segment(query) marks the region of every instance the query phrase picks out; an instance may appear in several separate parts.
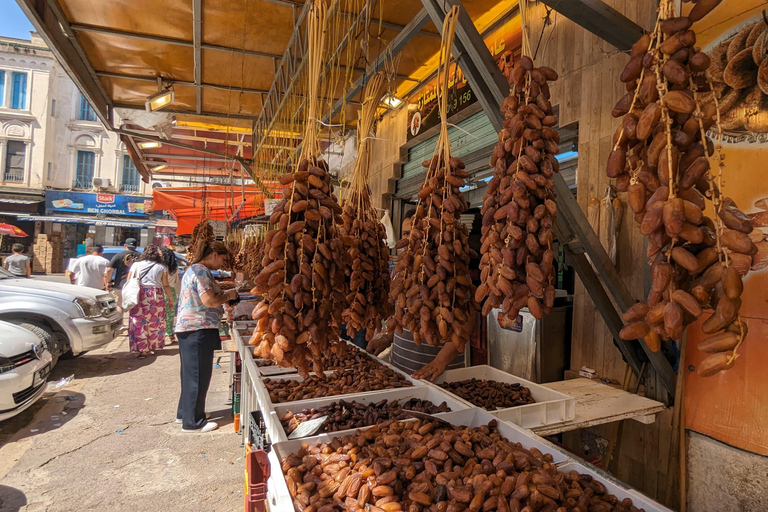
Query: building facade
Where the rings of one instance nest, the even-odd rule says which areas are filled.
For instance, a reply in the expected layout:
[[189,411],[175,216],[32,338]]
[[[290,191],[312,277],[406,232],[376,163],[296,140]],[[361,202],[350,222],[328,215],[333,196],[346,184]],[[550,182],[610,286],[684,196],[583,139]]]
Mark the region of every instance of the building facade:
[[[16,225],[30,235],[23,243],[29,247],[36,233],[62,231],[66,236],[65,258],[73,256],[77,247],[88,238],[93,242],[107,245],[120,244],[127,237],[152,240],[152,217],[115,208],[114,203],[137,204],[144,201],[126,199],[121,196],[151,197],[151,187],[142,181],[119,136],[102,125],[94,111],[39,36],[33,31],[29,40],[0,37],[0,221]],[[70,203],[80,205],[101,201],[100,208],[83,208],[79,216],[73,215],[76,211],[58,212],[46,198],[46,192],[61,201],[61,191],[67,191]],[[6,238],[0,248],[0,254],[6,253],[12,243],[20,240]]]

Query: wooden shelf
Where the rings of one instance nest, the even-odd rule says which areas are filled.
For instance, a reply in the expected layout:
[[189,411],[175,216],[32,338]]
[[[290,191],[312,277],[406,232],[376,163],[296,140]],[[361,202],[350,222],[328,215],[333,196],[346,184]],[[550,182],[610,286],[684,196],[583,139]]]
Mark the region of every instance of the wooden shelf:
[[568,395],[576,399],[576,417],[572,420],[562,423],[534,428],[532,431],[541,436],[551,435],[574,430],[631,418],[645,424],[655,423],[655,415],[667,408],[663,403],[624,391],[620,388],[612,387],[590,379],[582,378],[575,379],[543,384],[543,386]]

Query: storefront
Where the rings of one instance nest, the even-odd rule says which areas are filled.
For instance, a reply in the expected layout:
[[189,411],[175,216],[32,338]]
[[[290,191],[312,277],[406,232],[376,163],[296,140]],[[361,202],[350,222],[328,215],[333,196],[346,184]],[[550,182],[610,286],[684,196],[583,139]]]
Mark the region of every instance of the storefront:
[[0,222],[18,227],[28,235],[26,238],[10,237],[4,237],[0,246],[0,256],[10,253],[11,247],[14,243],[20,243],[26,247],[31,246],[34,240],[34,236],[41,226],[33,221],[20,220],[16,217],[20,214],[27,214],[34,215],[43,211],[44,191],[26,190],[0,186]]

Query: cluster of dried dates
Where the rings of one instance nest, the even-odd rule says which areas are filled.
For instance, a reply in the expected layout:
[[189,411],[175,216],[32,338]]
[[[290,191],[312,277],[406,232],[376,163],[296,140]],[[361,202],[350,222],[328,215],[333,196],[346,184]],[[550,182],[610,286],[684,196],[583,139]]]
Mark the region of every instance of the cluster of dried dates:
[[324,416],[329,416],[316,433],[333,432],[379,424],[391,420],[403,420],[409,418],[407,411],[414,411],[429,414],[434,414],[452,411],[445,402],[435,406],[431,401],[413,398],[400,400],[389,400],[385,399],[375,403],[363,404],[356,401],[349,401],[341,400],[319,408],[305,409],[299,412],[288,411],[280,420],[286,434],[290,435],[300,423]]
[[478,428],[446,427],[434,422],[418,421],[384,423],[353,435],[337,438],[328,444],[305,445],[282,461],[282,468],[296,511],[305,512],[361,511],[376,512],[531,512],[535,511],[554,512],[638,512],[630,499],[621,500],[608,493],[604,485],[590,476],[575,472],[559,473],[550,454],[543,454],[534,448],[527,449],[502,437],[497,431],[495,422]]
[[349,289],[347,297],[348,307],[341,315],[345,323],[348,336],[353,339],[358,331],[366,328],[366,339],[370,341],[377,330],[381,329],[382,323],[391,313],[390,293],[389,250],[386,244],[386,230],[374,215],[375,211],[370,202],[370,191],[366,185],[362,193],[353,192],[345,200],[343,208],[343,222],[339,225],[340,234],[349,236],[353,241],[348,251],[351,262],[349,269]]
[[346,300],[346,288],[345,269],[349,240],[343,241],[337,230],[342,211],[334,194],[327,165],[323,160],[312,161],[305,159],[299,163],[296,172],[285,175],[279,180],[282,185],[291,185],[283,190],[283,198],[276,206],[269,222],[277,227],[269,232],[265,239],[266,249],[262,261],[263,269],[255,280],[256,289],[264,298],[254,309],[253,318],[259,323],[252,343],[258,345],[257,353],[263,358],[272,357],[279,363],[285,361],[298,369],[301,374],[307,375],[311,363],[317,373],[323,371],[320,355],[332,346],[343,352],[345,344],[339,344],[339,325]]
[[529,388],[525,387],[518,383],[509,383],[475,378],[468,380],[441,383],[441,387],[479,407],[489,411],[504,408],[535,403]]
[[428,169],[425,182],[418,191],[419,203],[413,216],[410,236],[399,241],[395,248],[406,250],[399,257],[396,269],[397,273],[392,283],[392,295],[396,309],[390,327],[402,332],[403,328],[412,331],[416,344],[424,341],[433,346],[450,342],[462,353],[470,334],[465,327],[477,308],[474,296],[474,287],[469,276],[468,263],[473,252],[468,245],[468,229],[459,219],[468,206],[460,190],[468,175],[461,160],[454,157],[448,159],[442,154],[422,163]]
[[406,379],[402,375],[387,367],[379,364],[378,366],[372,366],[362,371],[358,370],[352,371],[338,370],[331,374],[311,375],[301,380],[277,379],[264,378],[263,382],[273,404],[339,395],[407,387],[411,387],[412,383]]
[[[644,338],[651,350],[659,350],[661,340],[679,340],[688,325],[710,308],[715,312],[702,326],[707,335],[725,331],[705,341],[700,348],[712,354],[703,361],[698,370],[705,377],[731,367],[735,358],[733,352],[746,333],[746,325],[739,320],[743,276],[749,270],[756,248],[749,236],[752,226],[749,218],[740,211],[732,200],[722,195],[710,170],[710,158],[715,152],[715,145],[705,134],[716,122],[715,104],[705,102],[702,93],[712,90],[705,74],[710,66],[710,58],[696,47],[696,34],[689,29],[693,20],[688,17],[667,17],[662,13],[653,33],[644,35],[633,47],[630,60],[620,77],[630,91],[614,107],[613,116],[623,118],[614,138],[614,147],[607,165],[607,176],[617,179],[617,189],[628,192],[628,202],[641,233],[647,236],[652,282],[646,302],[636,304],[625,312],[623,319],[627,324],[621,332],[622,339]],[[712,219],[703,213],[709,199],[717,215]],[[702,0],[693,9],[708,3]],[[714,156],[722,164],[720,154]]]
[[265,236],[249,236],[244,239],[238,251],[234,252],[235,256],[233,266],[236,271],[241,272],[248,276],[254,281],[262,269],[262,262],[266,248]]
[[214,231],[207,219],[202,219],[193,229],[190,243],[187,254],[187,259],[191,261],[197,253],[201,252],[205,245],[214,240]]
[[507,76],[513,90],[501,106],[505,121],[490,162],[495,171],[486,191],[482,208],[483,220],[482,235],[481,284],[477,289],[475,297],[478,302],[485,300],[482,313],[487,316],[493,308],[501,307],[503,312],[514,317],[526,305],[534,317],[539,318],[551,310],[555,300],[553,238],[552,227],[557,210],[555,200],[553,174],[559,171],[559,164],[555,157],[558,152],[559,134],[555,127],[558,122],[551,107],[548,82],[558,79],[557,73],[549,67],[534,68],[533,61],[524,55]]

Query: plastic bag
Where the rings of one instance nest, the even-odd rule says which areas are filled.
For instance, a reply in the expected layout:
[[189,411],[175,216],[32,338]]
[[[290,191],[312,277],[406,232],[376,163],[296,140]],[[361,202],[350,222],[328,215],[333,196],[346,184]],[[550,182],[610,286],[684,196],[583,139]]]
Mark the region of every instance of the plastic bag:
[[394,229],[388,211],[385,212],[380,222],[384,225],[387,239],[386,240],[387,245],[390,249],[394,248],[397,241],[395,237]]

